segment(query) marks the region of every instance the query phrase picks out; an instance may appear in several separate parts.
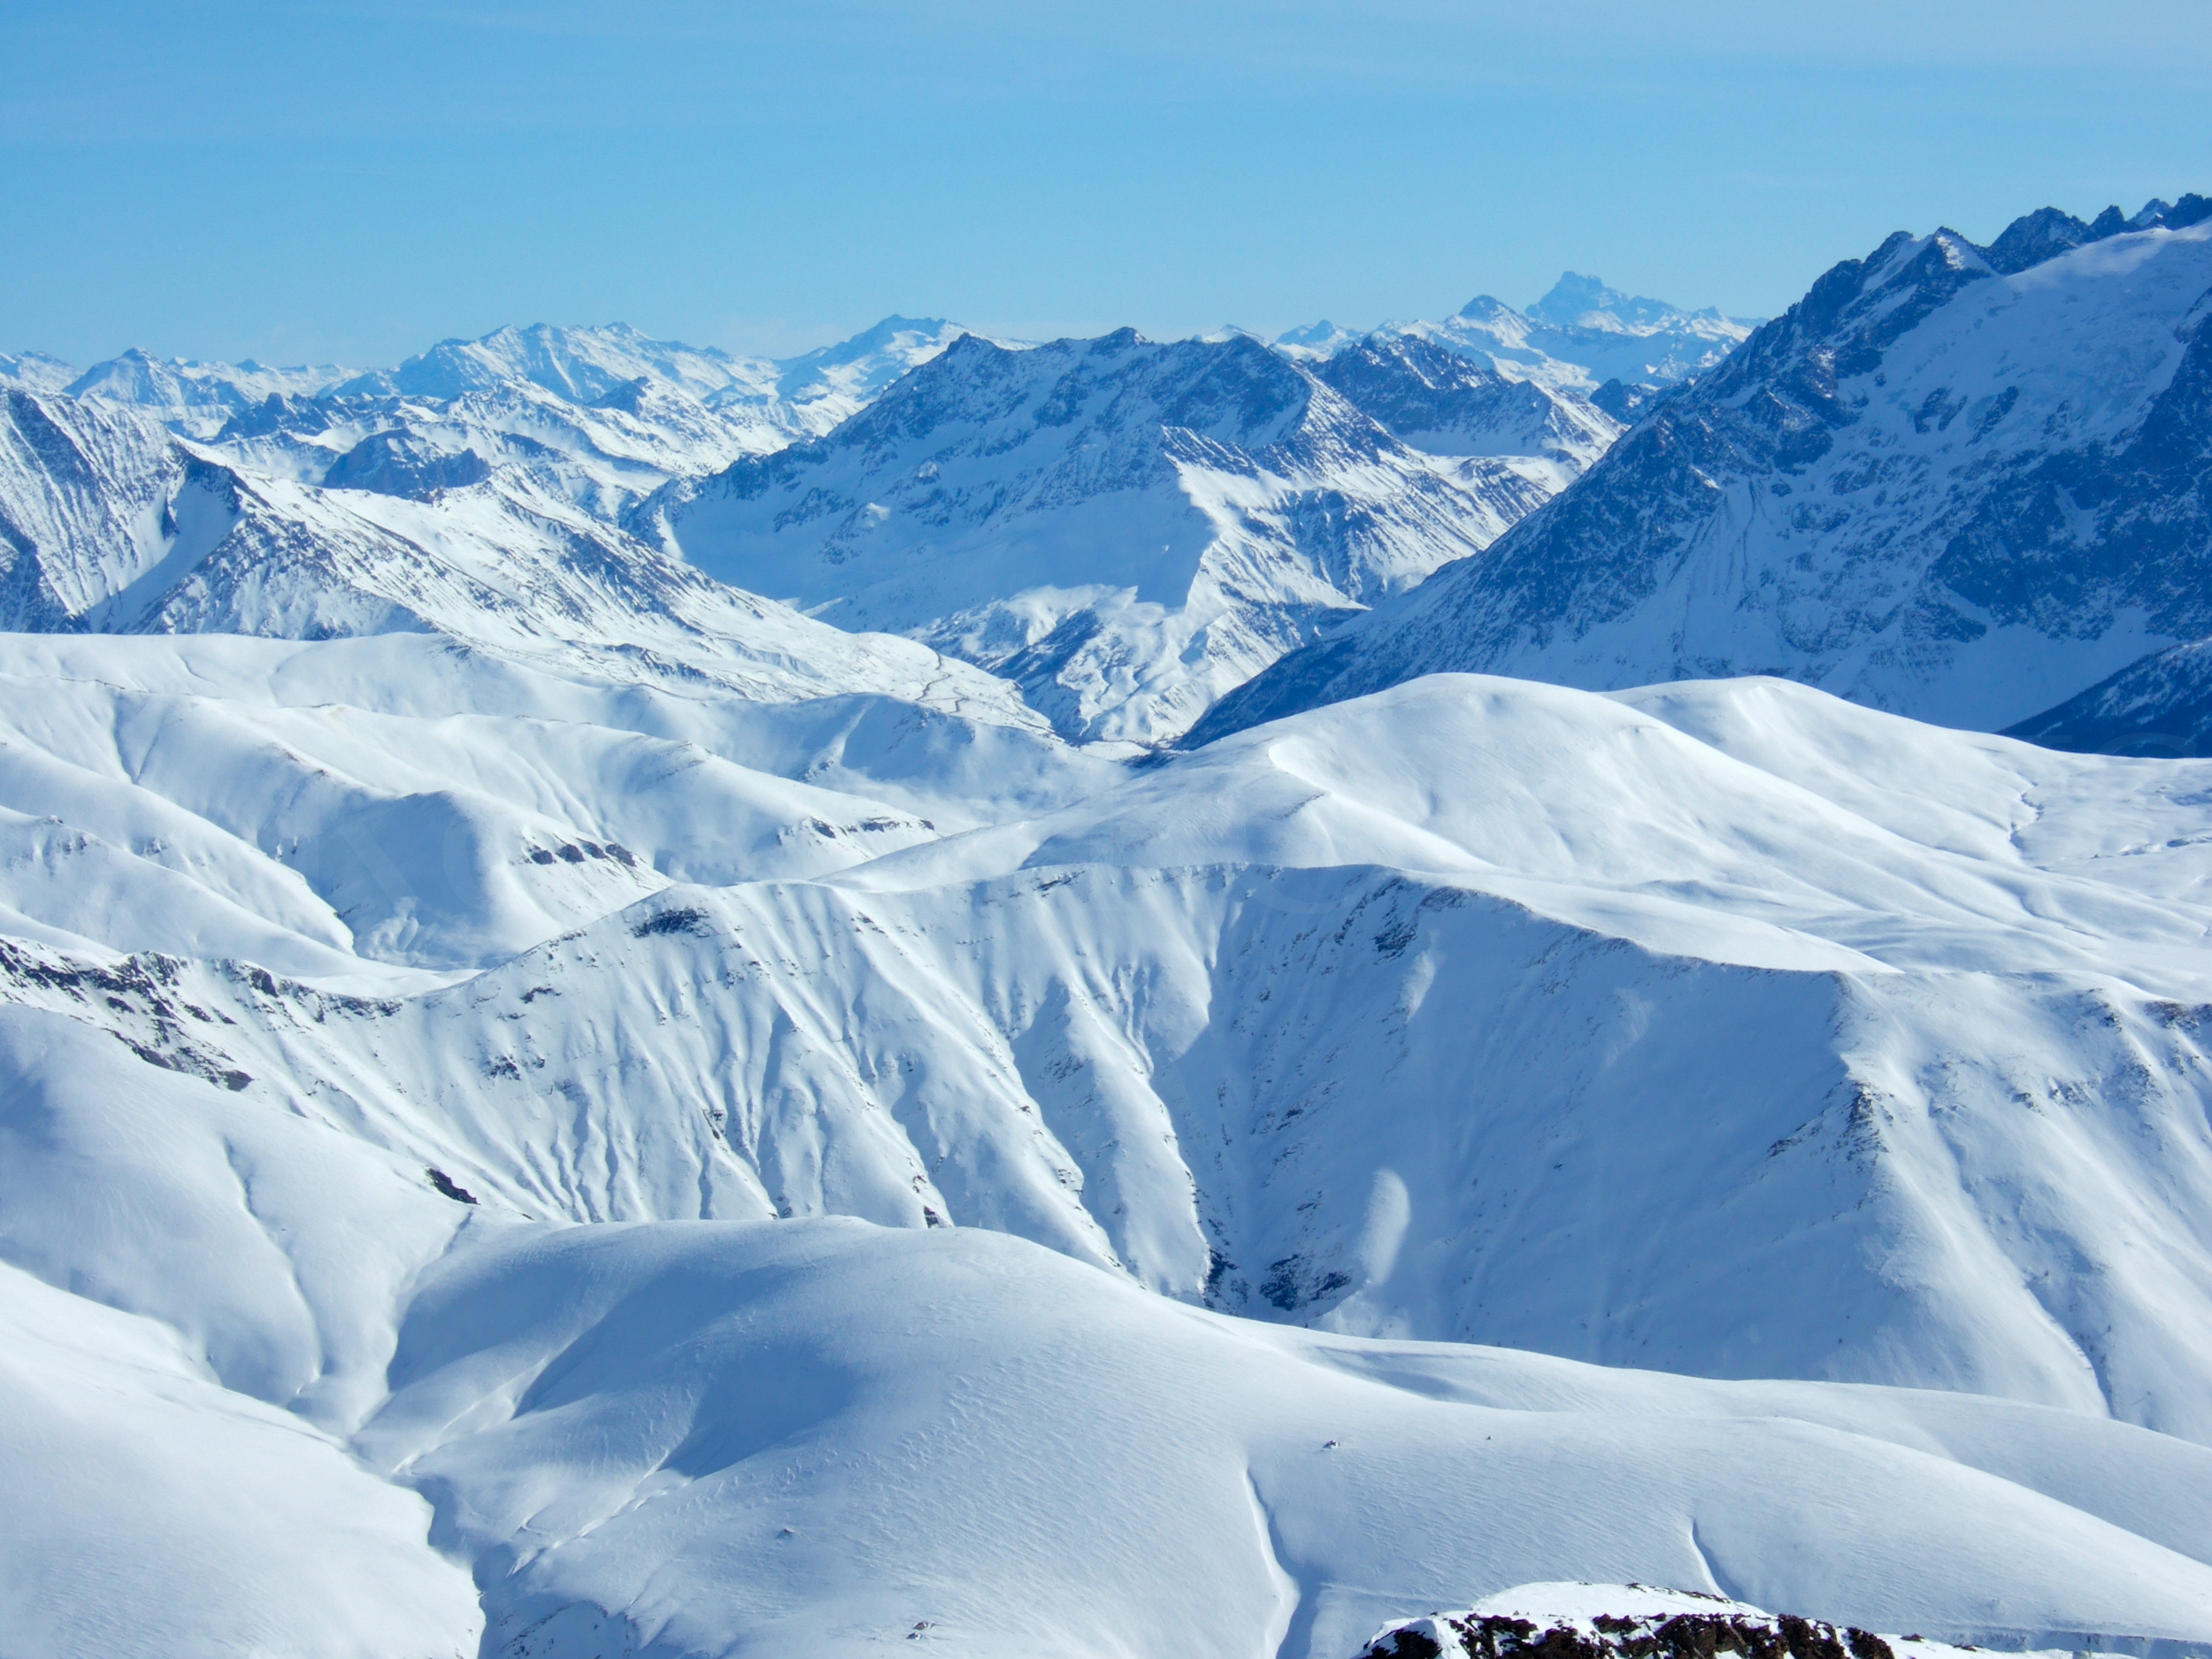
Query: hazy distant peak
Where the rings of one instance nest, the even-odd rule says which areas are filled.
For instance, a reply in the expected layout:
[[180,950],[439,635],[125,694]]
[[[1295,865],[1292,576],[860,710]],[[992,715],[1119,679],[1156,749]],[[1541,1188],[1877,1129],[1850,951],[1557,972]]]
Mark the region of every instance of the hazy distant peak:
[[1548,293],[1525,309],[1527,317],[1557,326],[1589,326],[1594,319],[1609,319],[1632,328],[1655,327],[1693,314],[1670,302],[1645,296],[1630,296],[1604,283],[1599,277],[1565,271]]

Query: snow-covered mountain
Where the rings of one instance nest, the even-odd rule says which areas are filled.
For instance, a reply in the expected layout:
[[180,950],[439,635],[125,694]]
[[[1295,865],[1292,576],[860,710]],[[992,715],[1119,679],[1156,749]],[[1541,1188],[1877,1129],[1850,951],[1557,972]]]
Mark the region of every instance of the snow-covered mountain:
[[63,360],[41,352],[32,351],[17,354],[0,353],[0,388],[15,388],[37,392],[61,391],[78,377],[78,370]]
[[326,490],[234,469],[177,444],[149,419],[98,401],[9,392],[0,403],[0,539],[12,557],[4,580],[14,627],[54,632],[248,634],[281,640],[427,633],[518,662],[549,660],[624,683],[709,686],[769,703],[841,695],[886,695],[1025,730],[1045,729],[1012,686],[907,640],[848,634],[717,582],[634,540],[512,470],[424,502],[362,491]]
[[1283,663],[1219,708],[1199,737],[1441,669],[1501,672],[1601,688],[1707,674],[1784,673],[1876,706],[1948,724],[1995,729],[2031,718],[2152,651],[2212,634],[2212,524],[2202,498],[2212,396],[2212,205],[2192,196],[2132,231],[2114,209],[2091,226],[2051,214],[2029,215],[1984,253],[1950,232],[1893,237],[1866,258],[1838,265],[1788,313],[1630,433],[1571,491],[1519,525],[1484,557],[1450,566],[1417,592]]
[[266,368],[249,358],[236,365],[158,358],[135,347],[78,375],[64,388],[74,396],[122,403],[147,411],[175,431],[192,436],[211,437],[230,417],[272,396],[311,397],[333,388],[351,372],[336,366]]
[[1151,743],[1178,736],[1218,696],[1330,622],[1418,582],[1442,562],[1478,551],[1601,454],[1619,427],[1581,399],[1505,380],[1417,342],[1382,342],[1308,370],[1242,334],[1159,345],[1129,332],[1017,350],[967,335],[830,434],[671,488],[645,503],[631,522],[711,573],[848,626],[906,633],[1010,680],[1068,737]]
[[[4,995],[109,1030],[178,1071],[242,1078],[523,1214],[606,1220],[827,1214],[1010,1231],[1172,1296],[1254,1316],[1686,1371],[1966,1387],[2212,1439],[2212,1183],[2199,1017],[2212,1000],[2201,902],[2207,764],[2110,761],[1916,726],[1779,682],[1739,682],[1615,699],[1505,680],[1429,680],[1129,775],[1016,727],[842,698],[783,702],[487,656],[419,634],[333,642],[18,638],[4,751],[19,843],[0,888],[20,943]],[[87,998],[96,969],[147,993]],[[374,1003],[332,1002],[331,976]]]

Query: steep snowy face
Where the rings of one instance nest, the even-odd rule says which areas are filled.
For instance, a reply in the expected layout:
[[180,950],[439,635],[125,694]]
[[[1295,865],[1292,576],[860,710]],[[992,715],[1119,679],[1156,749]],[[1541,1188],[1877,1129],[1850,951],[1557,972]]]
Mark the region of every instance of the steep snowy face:
[[79,400],[59,394],[40,395],[11,388],[0,391],[0,557],[6,564],[0,583],[0,625],[13,630],[39,631],[73,626],[89,609],[140,577],[175,543],[201,537],[204,526],[179,519],[173,505],[191,463],[157,422],[135,411],[100,400]]
[[2083,752],[2170,757],[2212,755],[2212,640],[2194,641],[2155,652],[2062,703],[2010,727],[2008,734],[2055,749]]
[[1344,372],[1460,451],[1439,456],[1412,448],[1346,397],[1248,337],[1156,344],[1129,332],[1016,351],[967,335],[830,435],[656,496],[632,520],[714,575],[788,599],[841,626],[906,632],[1010,679],[1065,735],[1154,742],[1179,734],[1217,697],[1333,619],[1415,583],[1448,559],[1479,550],[1555,489],[1610,430],[1603,416],[1559,399],[1517,407],[1505,389],[1378,350]]
[[[1993,729],[2029,718],[2155,649],[2212,633],[2212,526],[2201,486],[2212,462],[2212,227],[2183,203],[2155,228],[2103,235],[2006,276],[1953,233],[1893,238],[1866,259],[1839,265],[1791,311],[1632,432],[1570,493],[1520,525],[1486,556],[1448,569],[1409,599],[1279,666],[1217,712],[1201,736],[1439,669],[1482,669],[1601,688],[1706,674],[1785,673],[1867,703],[1947,724]],[[2022,258],[2055,234],[2048,223],[2008,236]]]

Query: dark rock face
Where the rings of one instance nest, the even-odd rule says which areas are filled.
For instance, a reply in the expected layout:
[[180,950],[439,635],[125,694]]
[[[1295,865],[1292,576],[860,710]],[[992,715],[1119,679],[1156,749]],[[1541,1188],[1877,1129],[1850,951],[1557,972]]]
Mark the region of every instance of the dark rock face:
[[[2088,224],[2047,209],[2015,222],[1985,252],[1947,229],[1918,241],[1902,234],[1824,274],[1801,300],[1694,385],[1657,404],[1580,480],[1479,556],[1443,567],[1419,589],[1290,656],[1219,702],[1185,741],[1193,745],[1278,716],[1438,672],[1500,672],[1602,689],[1674,679],[1763,672],[1786,674],[1906,714],[1963,725],[2008,725],[2084,664],[2077,686],[2113,670],[2131,637],[2153,645],[2212,635],[2212,271],[2198,242],[2145,244],[2142,257],[2163,260],[2161,310],[2128,298],[2147,266],[2084,268],[2073,280],[2097,328],[2070,338],[2023,324],[2000,353],[1970,342],[1965,309],[1996,280],[2115,233],[2117,209]],[[1994,631],[2016,626],[2038,636],[2016,649],[2006,685],[1976,687],[1961,653]],[[2114,413],[2096,365],[2124,357],[2141,365],[2139,403]],[[2154,214],[2148,228],[2185,228],[2212,209],[2193,196]]]
[[1361,1659],[1717,1659],[1720,1654],[1741,1655],[1741,1659],[1894,1659],[1889,1644],[1870,1632],[1785,1615],[1770,1618],[1731,1611],[1655,1617],[1598,1615],[1588,1631],[1563,1622],[1544,1629],[1531,1620],[1513,1617],[1441,1615],[1417,1620],[1379,1635],[1363,1652]]

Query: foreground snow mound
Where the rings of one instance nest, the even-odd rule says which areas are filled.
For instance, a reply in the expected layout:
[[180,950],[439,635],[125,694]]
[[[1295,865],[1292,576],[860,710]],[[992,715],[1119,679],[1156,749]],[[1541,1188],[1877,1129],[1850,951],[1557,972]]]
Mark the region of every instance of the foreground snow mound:
[[427,1508],[363,1468],[344,1437],[383,1395],[396,1294],[412,1274],[441,1256],[464,1210],[429,1192],[419,1170],[214,1082],[152,1066],[79,1023],[13,1007],[0,1016],[0,1510],[12,1518],[0,1542],[0,1619],[11,1656],[296,1655],[327,1659],[414,1659],[472,1650],[483,1620],[465,1568],[429,1547]]
[[1976,249],[1952,232],[1898,236],[1826,273],[1802,300],[1611,449],[1575,488],[1519,524],[1483,557],[1448,566],[1418,589],[1278,664],[1217,708],[1194,741],[1430,672],[1476,669],[1603,689],[1708,674],[1785,673],[1870,704],[1947,724],[1993,730],[2029,718],[2154,649],[2212,634],[2212,523],[2201,495],[2212,391],[2212,204],[2192,199],[2151,228],[2127,231],[2113,218],[2093,241]]
[[905,1233],[824,1221],[552,1229],[480,1226],[413,1293],[392,1365],[393,1398],[356,1439],[371,1468],[393,1470],[437,1505],[436,1542],[475,1563],[492,1651],[568,1658],[610,1652],[858,1651],[907,1639],[971,1655],[1202,1653],[1343,1659],[1394,1610],[1548,1576],[1729,1585],[1827,1619],[2015,1646],[2175,1645],[2212,1632],[2206,1476],[2212,1453],[2085,1417],[1896,1391],[1698,1384],[1502,1353],[1280,1332],[1184,1309],[1019,1240],[972,1231]]
[[2092,1631],[2139,1647],[2212,1631],[2212,1452],[2097,1417],[1962,1395],[1800,1384],[1715,1384],[1486,1349],[1299,1333],[1191,1310],[1029,1242],[977,1229],[885,1229],[842,1219],[580,1225],[526,1221],[436,1165],[391,1155],[258,1094],[152,1065],[73,1018],[0,1010],[0,1502],[42,1522],[0,1537],[13,1653],[134,1655],[285,1652],[393,1659],[467,1650],[546,1659],[710,1655],[792,1645],[843,1654],[913,1636],[981,1655],[1202,1652],[1340,1658],[1394,1613],[1557,1574],[1728,1586],[1825,1617],[1970,1640],[2076,1646]]
[[1016,351],[968,335],[829,435],[671,489],[646,503],[632,521],[717,577],[794,602],[841,626],[907,633],[1014,680],[1064,734],[1150,742],[1179,735],[1217,695],[1312,636],[1314,628],[1419,581],[1443,562],[1478,551],[1601,454],[1619,428],[1581,400],[1458,370],[1449,354],[1407,348],[1356,355],[1327,384],[1247,336],[1157,344],[1125,332]]

